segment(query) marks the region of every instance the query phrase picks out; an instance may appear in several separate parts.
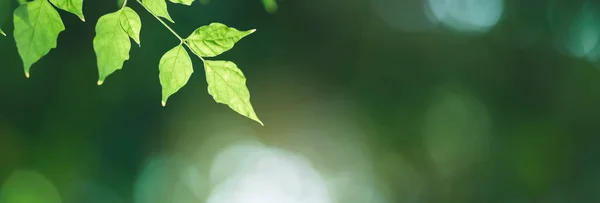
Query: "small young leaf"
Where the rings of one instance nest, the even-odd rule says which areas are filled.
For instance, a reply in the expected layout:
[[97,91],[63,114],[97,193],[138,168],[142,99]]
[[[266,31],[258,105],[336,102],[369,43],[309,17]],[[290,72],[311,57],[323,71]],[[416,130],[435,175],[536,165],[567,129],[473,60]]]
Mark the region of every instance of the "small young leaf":
[[128,7],[124,7],[121,12],[120,19],[120,23],[123,29],[137,44],[141,46],[140,41],[140,37],[139,37],[141,29],[141,21],[139,15],[132,9]]
[[200,27],[193,32],[186,40],[189,44],[191,49],[202,57],[213,57],[225,52],[233,48],[234,44],[244,37],[254,32],[255,30],[242,31],[232,28],[220,23],[212,23],[209,25]]
[[85,21],[85,17],[84,17],[82,9],[83,5],[83,0],[51,0],[49,1],[57,7],[63,10],[74,14],[80,18],[84,23]]
[[142,0],[142,2],[151,12],[160,17],[162,17],[174,23],[174,22],[171,18],[168,12],[167,5],[165,1],[166,0]]
[[6,35],[2,29],[0,29],[0,34],[4,36],[6,36]]
[[176,3],[185,5],[189,6],[196,0],[169,0],[173,3]]
[[29,72],[31,65],[32,65],[44,56],[49,53],[49,51],[57,46],[57,40],[59,33],[66,29],[58,13],[50,3],[46,0],[34,0],[18,7],[14,12],[14,36],[18,51],[23,61],[26,76],[29,77]]
[[178,45],[178,46],[165,53],[160,60],[159,67],[159,75],[160,83],[162,87],[162,105],[165,106],[168,98],[175,93],[185,85],[188,81],[190,77],[193,72],[192,62],[188,54],[188,53],[182,45]]
[[205,60],[204,64],[208,86],[208,91],[213,97],[216,102],[229,105],[228,106],[232,109],[240,114],[258,122],[262,125],[263,124],[258,118],[250,102],[250,94],[248,89],[246,86],[246,78],[235,63],[228,61],[215,61]]
[[101,85],[107,77],[115,71],[122,68],[124,61],[129,60],[129,53],[131,46],[129,37],[122,27],[120,22],[121,10],[107,14],[99,18],[95,29],[96,35],[93,41],[94,51],[96,52],[99,75],[98,85]]

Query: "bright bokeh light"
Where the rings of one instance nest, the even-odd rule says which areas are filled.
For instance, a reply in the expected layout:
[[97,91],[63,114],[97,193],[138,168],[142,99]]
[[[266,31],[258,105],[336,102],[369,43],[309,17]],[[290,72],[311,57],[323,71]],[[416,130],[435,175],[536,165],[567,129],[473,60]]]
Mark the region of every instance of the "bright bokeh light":
[[150,158],[144,169],[139,175],[135,185],[134,200],[135,203],[161,203],[172,202],[174,198],[174,192],[177,188],[176,186],[180,179],[181,172],[179,163],[173,158],[166,156],[157,156]]
[[32,171],[21,170],[13,172],[3,185],[0,194],[0,202],[3,203],[61,203],[61,197],[53,184],[47,179],[39,173]]
[[600,56],[600,48],[599,44],[600,34],[600,13],[592,8],[585,6],[584,5],[580,11],[572,22],[571,26],[567,29],[568,33],[563,40],[563,45],[570,54],[578,58],[582,58],[594,62],[598,60]]
[[438,172],[444,176],[452,176],[457,172],[468,167],[475,161],[482,158],[485,154],[489,137],[490,129],[490,118],[484,106],[474,98],[462,92],[446,90],[440,90],[434,98],[430,108],[427,112],[424,128],[424,135],[428,150]]
[[593,64],[598,67],[600,64],[600,4],[595,1],[552,1],[548,8],[548,17],[554,36],[555,44],[557,51],[572,57],[585,60]]
[[[377,203],[386,203],[389,194],[374,171],[370,151],[367,146],[368,140],[355,107],[348,103],[349,99],[336,97],[325,101],[320,100],[307,102],[275,102],[272,106],[275,110],[270,112],[283,115],[277,116],[268,129],[259,131],[242,123],[235,123],[237,116],[232,114],[212,114],[204,112],[193,113],[185,112],[186,118],[173,124],[174,133],[173,140],[174,146],[171,154],[186,160],[187,166],[180,168],[180,183],[174,187],[186,186],[177,192],[186,193],[174,196],[195,196],[195,202],[221,203],[225,202],[238,203],[268,202],[362,203],[366,202]],[[149,178],[152,176],[140,176],[140,178]]]
[[209,203],[302,203],[306,202],[317,203],[332,203],[326,183],[306,159],[282,150],[263,146],[258,144],[251,145],[235,145],[226,149],[217,156],[211,170],[211,184],[215,186],[212,191],[207,201]]
[[426,31],[434,28],[438,22],[433,18],[431,16],[431,12],[429,8],[426,4],[427,0],[372,0],[373,7],[376,13],[380,16],[383,21],[393,28],[396,29],[407,32],[417,32]]
[[428,0],[428,5],[433,15],[435,21],[438,21],[454,30],[464,32],[486,32],[500,21],[504,8],[504,0]]
[[173,155],[162,154],[151,157],[137,178],[134,189],[134,203],[188,203],[205,202],[205,193],[207,193],[208,187],[207,178],[201,175],[204,174],[188,162]]

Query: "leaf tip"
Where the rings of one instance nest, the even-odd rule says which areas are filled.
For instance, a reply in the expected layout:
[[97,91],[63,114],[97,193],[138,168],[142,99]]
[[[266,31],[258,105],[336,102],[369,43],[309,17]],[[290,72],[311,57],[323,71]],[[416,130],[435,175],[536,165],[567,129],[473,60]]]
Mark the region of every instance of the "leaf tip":
[[163,17],[172,23],[173,24],[175,24],[175,21],[169,16],[165,16],[167,17]]
[[254,116],[250,117],[249,118],[257,122],[262,126],[264,126],[264,124],[258,117]]
[[30,78],[30,74],[28,71],[26,72],[25,73],[26,78]]
[[252,29],[251,31],[250,29],[250,34],[254,33],[255,31],[256,33],[256,29]]
[[86,22],[85,17],[82,16],[79,18],[83,21],[81,22]]
[[162,101],[161,103],[164,108],[166,105],[166,101]]
[[0,30],[0,34],[4,36],[6,36],[6,33],[5,33],[1,31]]
[[98,86],[100,86],[105,82],[102,80],[98,80],[97,83]]

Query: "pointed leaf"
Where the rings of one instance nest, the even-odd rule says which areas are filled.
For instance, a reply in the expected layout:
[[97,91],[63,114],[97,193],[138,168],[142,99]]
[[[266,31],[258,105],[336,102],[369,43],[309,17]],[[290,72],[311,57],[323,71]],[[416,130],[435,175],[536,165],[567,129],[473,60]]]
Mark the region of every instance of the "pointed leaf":
[[175,93],[185,85],[188,81],[190,77],[193,72],[192,62],[187,52],[181,44],[176,47],[165,53],[162,57],[159,64],[159,75],[160,81],[162,88],[162,105],[165,106],[168,98]]
[[74,14],[80,18],[84,23],[85,21],[85,17],[84,17],[82,9],[83,5],[83,0],[51,0],[49,1],[57,7],[63,10]]
[[250,102],[250,94],[248,89],[246,86],[246,78],[235,63],[228,61],[215,61],[205,60],[204,64],[208,86],[208,91],[213,97],[216,102],[229,105],[228,106],[232,109],[240,114],[258,122],[262,125],[263,124],[258,118]]
[[98,85],[101,85],[107,77],[115,71],[122,68],[124,61],[129,60],[129,53],[131,46],[129,37],[121,26],[120,19],[121,11],[110,13],[100,17],[96,25],[96,35],[93,41],[94,51],[96,52],[99,75]]
[[25,73],[28,78],[29,74],[29,70],[32,65],[44,56],[49,53],[49,51],[57,46],[57,40],[59,33],[66,29],[58,13],[50,3],[46,0],[34,0],[18,7],[14,12],[14,36],[18,51],[23,61]]
[[165,1],[166,0],[142,0],[143,3],[151,12],[160,17],[162,17],[174,23],[174,22],[171,18],[168,12],[167,5]]
[[225,52],[233,48],[234,44],[244,37],[254,32],[255,30],[242,31],[232,28],[220,23],[212,23],[207,26],[203,26],[195,30],[186,40],[190,46],[191,49],[197,54],[202,57],[213,57]]
[[169,0],[173,3],[176,3],[185,5],[189,6],[196,0]]
[[141,21],[139,15],[132,9],[128,7],[124,7],[121,12],[120,19],[120,23],[123,29],[137,44],[141,46],[140,41],[140,37],[139,37],[141,29]]
[[0,30],[0,34],[4,36],[6,36],[5,32],[1,29]]

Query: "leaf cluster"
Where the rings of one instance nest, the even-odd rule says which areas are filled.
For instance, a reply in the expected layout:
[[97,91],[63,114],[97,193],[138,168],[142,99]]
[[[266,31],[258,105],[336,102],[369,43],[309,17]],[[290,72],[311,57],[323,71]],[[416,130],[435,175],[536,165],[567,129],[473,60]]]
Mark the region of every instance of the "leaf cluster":
[[[134,0],[169,30],[173,35],[179,39],[180,43],[165,53],[158,62],[159,74],[159,80],[162,87],[162,105],[165,106],[168,99],[186,85],[194,71],[193,63],[188,50],[202,61],[208,85],[208,91],[215,101],[227,105],[236,112],[262,124],[255,112],[250,102],[250,94],[246,84],[246,77],[234,62],[204,59],[217,56],[233,48],[235,44],[243,38],[255,32],[254,30],[241,31],[220,23],[212,23],[198,28],[187,37],[183,38],[172,29],[163,19],[175,23],[169,14],[166,0]],[[57,46],[57,40],[60,33],[66,29],[56,8],[66,11],[75,15],[85,22],[83,11],[83,0],[34,0],[29,2],[23,2],[14,12],[14,38],[24,66],[25,76],[30,77],[30,69],[33,65]],[[93,45],[97,60],[98,76],[98,85],[102,85],[108,77],[116,71],[122,69],[124,62],[130,59],[131,40],[141,47],[141,39],[142,23],[140,17],[135,10],[127,6],[128,1],[124,0],[120,10],[100,16],[96,24]],[[169,0],[170,2],[190,6],[195,0]],[[0,34],[6,35],[1,29]]]

